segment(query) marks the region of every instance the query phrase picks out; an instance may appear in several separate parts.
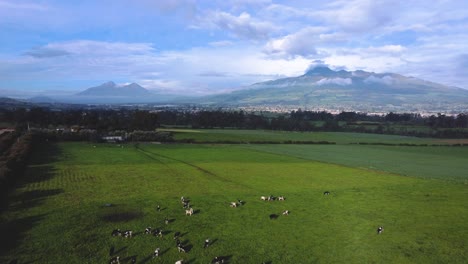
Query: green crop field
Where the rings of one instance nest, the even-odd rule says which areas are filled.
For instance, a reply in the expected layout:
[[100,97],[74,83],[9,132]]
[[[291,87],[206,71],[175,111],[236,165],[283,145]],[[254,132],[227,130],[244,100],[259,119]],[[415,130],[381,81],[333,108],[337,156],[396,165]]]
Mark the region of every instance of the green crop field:
[[[136,256],[138,263],[172,263],[182,258],[188,263],[209,263],[216,256],[226,256],[233,263],[466,263],[468,230],[468,192],[465,171],[466,147],[397,147],[349,145],[328,146],[171,144],[126,144],[122,145],[75,143],[60,143],[41,146],[35,151],[25,175],[18,188],[9,195],[9,205],[1,212],[0,227],[2,246],[0,250],[0,263],[8,263],[16,258],[19,263],[109,263],[109,250],[114,247],[114,256],[120,256],[122,263],[130,263],[130,257]],[[113,237],[110,233],[116,228],[134,230],[135,236],[131,238]],[[186,253],[178,253],[173,236],[176,231],[182,234],[181,241],[190,250]],[[180,201],[181,196],[189,197],[195,213],[187,217]],[[446,174],[439,170],[430,179],[420,178],[419,171],[426,173],[434,169],[433,165],[447,168]],[[142,233],[149,226],[165,230],[162,238]],[[286,201],[261,201],[260,196],[285,195]],[[242,205],[233,209],[228,204],[239,199],[246,202]],[[393,170],[391,166],[409,168],[404,171],[407,176],[397,175],[403,171]],[[152,259],[152,252],[159,247],[162,255]],[[208,238],[213,242],[208,248],[203,248],[203,241]],[[375,232],[378,226],[384,226],[384,232],[379,235]],[[271,213],[280,215],[276,220],[270,220]],[[394,161],[376,164],[385,158]],[[286,216],[281,214],[285,209],[291,212]],[[156,205],[161,205],[162,211],[156,211]],[[324,196],[323,191],[330,191],[330,195]],[[415,161],[410,159],[426,154]]]
[[[174,132],[174,136],[176,140],[185,140],[190,139],[196,142],[221,142],[225,141],[238,142],[263,142],[261,141],[281,142],[289,140],[294,141],[316,141],[314,142],[325,141],[334,142],[338,144],[347,144],[364,142],[369,143],[405,144],[454,144],[461,143],[452,140],[444,140],[428,138],[421,138],[404,136],[373,134],[354,133],[338,132],[293,132],[279,131],[257,130],[214,129],[158,129],[161,131],[169,131]],[[462,143],[468,143],[467,141],[463,141]]]

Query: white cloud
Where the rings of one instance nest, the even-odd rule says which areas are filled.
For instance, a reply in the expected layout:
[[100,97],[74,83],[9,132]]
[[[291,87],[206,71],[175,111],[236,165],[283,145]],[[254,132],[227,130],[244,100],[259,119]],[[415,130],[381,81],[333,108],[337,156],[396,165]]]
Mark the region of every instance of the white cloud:
[[392,0],[382,0],[378,1],[370,0],[340,0],[331,3],[327,9],[318,11],[317,15],[331,25],[336,25],[347,31],[354,32],[362,32],[376,29],[393,21],[394,17],[398,12],[399,7],[399,3]]
[[280,57],[291,58],[298,56],[309,57],[313,55],[317,55],[316,47],[318,44],[331,43],[336,41],[340,41],[340,37],[336,34],[330,33],[326,33],[327,28],[321,27],[307,27],[295,33],[279,38],[271,40],[266,44],[264,50],[266,54],[272,55]]
[[325,78],[316,82],[317,85],[321,85],[334,84],[342,86],[349,85],[353,84],[352,83],[352,79],[348,78]]
[[227,31],[237,37],[245,39],[250,39],[255,40],[266,39],[271,33],[277,29],[272,23],[265,21],[260,21],[251,17],[249,13],[243,12],[238,16],[233,15],[229,13],[221,11],[211,11],[204,15],[200,19],[200,27],[204,29],[204,25],[209,28],[212,28]]
[[380,78],[373,75],[372,75],[363,80],[366,83],[375,83],[388,85],[392,85],[395,81],[393,77],[387,75]]

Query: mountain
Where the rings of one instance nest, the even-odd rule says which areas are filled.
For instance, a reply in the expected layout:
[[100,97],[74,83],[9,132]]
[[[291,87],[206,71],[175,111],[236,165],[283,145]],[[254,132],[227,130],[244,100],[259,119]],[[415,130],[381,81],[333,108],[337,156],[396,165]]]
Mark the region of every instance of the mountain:
[[242,106],[268,106],[296,108],[337,110],[372,111],[456,111],[460,112],[468,111],[468,90],[454,87],[450,87],[416,78],[393,73],[377,73],[362,71],[347,71],[343,70],[337,71],[322,66],[311,69],[301,76],[285,78],[252,84],[246,89],[237,91],[227,94],[212,96],[204,99],[203,104]]
[[153,94],[146,89],[135,83],[120,86],[115,84],[115,83],[111,81],[105,83],[98,86],[89,88],[77,94],[79,96],[102,97],[124,97],[129,98],[150,96]]

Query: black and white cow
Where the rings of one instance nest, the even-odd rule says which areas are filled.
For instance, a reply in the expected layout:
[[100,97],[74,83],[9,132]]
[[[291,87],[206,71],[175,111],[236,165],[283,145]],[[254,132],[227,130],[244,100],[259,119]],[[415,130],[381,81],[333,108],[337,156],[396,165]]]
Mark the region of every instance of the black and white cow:
[[133,235],[133,231],[131,230],[128,230],[124,231],[124,237],[127,238],[134,236]]
[[179,245],[177,246],[178,252],[184,252],[185,253],[187,251],[185,247],[181,245]]
[[160,248],[156,248],[153,254],[153,258],[159,257],[160,253]]
[[188,208],[190,209],[185,210],[185,214],[190,216],[194,213],[193,208]]
[[326,191],[322,194],[325,195],[330,195],[330,192],[328,191]]
[[381,234],[383,231],[384,230],[382,226],[379,226],[377,229],[377,234]]
[[165,219],[166,220],[164,220],[166,225],[170,224],[169,223],[169,220],[166,216]]
[[122,234],[121,230],[120,229],[116,229],[114,230],[113,230],[111,234],[113,235],[111,236],[121,236]]
[[237,203],[235,202],[231,202],[230,205],[230,207],[236,208],[237,207]]
[[225,262],[225,257],[221,256],[218,256],[214,258],[213,259],[211,262],[213,264],[220,264]]
[[112,258],[109,263],[112,264],[120,264],[120,258],[121,257],[117,256],[113,258]]
[[289,210],[286,210],[281,213],[284,215],[289,215]]
[[210,240],[208,239],[207,238],[204,242],[204,246],[202,247],[207,248],[210,244]]
[[276,214],[270,214],[269,217],[271,220],[274,220],[278,218],[278,215]]
[[174,235],[173,240],[174,238],[174,240],[179,238],[180,236],[180,232],[175,232]]
[[285,197],[283,196],[279,196],[278,199],[278,201],[284,201],[285,199]]
[[148,227],[146,228],[144,233],[147,234],[151,234],[151,227]]

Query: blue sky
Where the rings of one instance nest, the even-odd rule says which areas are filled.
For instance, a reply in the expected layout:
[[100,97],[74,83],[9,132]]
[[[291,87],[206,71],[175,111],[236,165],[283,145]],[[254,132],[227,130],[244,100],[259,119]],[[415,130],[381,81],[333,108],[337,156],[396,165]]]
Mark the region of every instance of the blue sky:
[[468,1],[434,0],[429,2],[420,0],[393,1],[387,0],[282,1],[266,0],[168,0],[164,1],[148,0],[84,0],[79,1],[51,0],[0,0],[0,95],[20,97],[45,93],[64,94],[71,93],[112,80],[117,83],[137,82],[146,88],[163,92],[198,95],[225,92],[257,82],[302,74],[313,63],[324,63],[335,69],[362,70],[378,72],[393,72],[468,89]]

